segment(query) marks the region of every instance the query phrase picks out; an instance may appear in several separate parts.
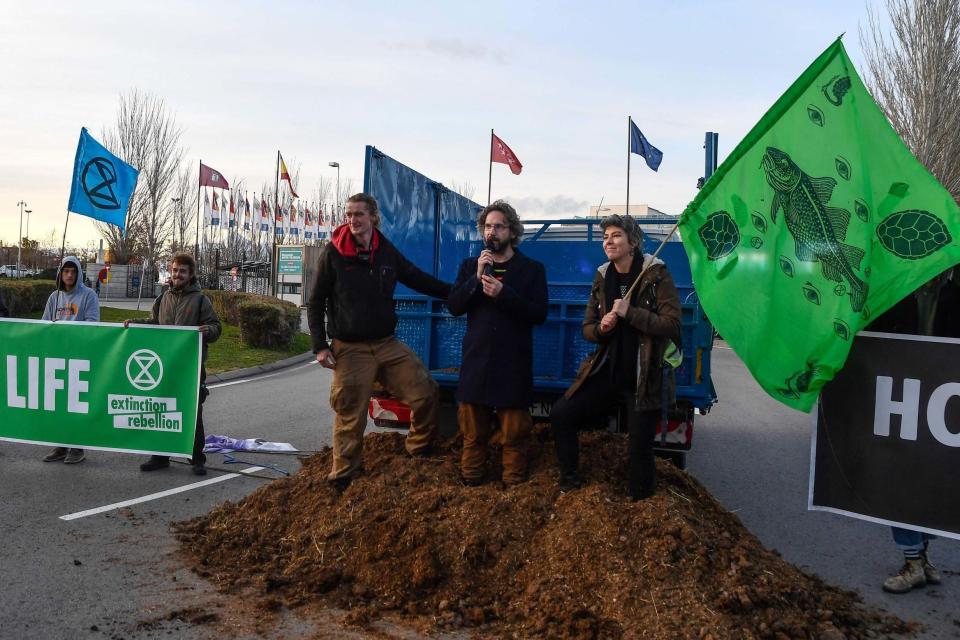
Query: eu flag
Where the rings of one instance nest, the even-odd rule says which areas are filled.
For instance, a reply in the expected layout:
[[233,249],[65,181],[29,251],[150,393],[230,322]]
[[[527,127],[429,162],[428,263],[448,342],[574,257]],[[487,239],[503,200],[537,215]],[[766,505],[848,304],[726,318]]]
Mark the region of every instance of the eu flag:
[[635,123],[630,120],[631,129],[630,133],[631,139],[630,143],[632,152],[644,157],[646,163],[651,170],[657,171],[662,159],[663,155],[661,151],[649,143]]
[[117,226],[123,231],[130,198],[135,188],[139,171],[118,158],[106,149],[87,132],[86,128],[82,128],[77,149],[71,189],[68,205],[68,211],[93,218]]

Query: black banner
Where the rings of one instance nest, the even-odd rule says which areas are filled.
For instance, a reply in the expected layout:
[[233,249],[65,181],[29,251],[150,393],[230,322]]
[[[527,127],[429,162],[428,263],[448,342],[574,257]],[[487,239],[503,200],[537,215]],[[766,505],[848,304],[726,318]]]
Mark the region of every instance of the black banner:
[[839,513],[858,518],[960,539],[960,340],[952,339],[863,332],[857,335],[845,366],[820,394],[812,445],[809,508]]

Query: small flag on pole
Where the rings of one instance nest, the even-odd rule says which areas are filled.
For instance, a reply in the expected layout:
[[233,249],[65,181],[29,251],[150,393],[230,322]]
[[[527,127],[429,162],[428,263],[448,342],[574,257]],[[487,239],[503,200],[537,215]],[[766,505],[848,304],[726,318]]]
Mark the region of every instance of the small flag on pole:
[[214,190],[213,194],[211,210],[211,226],[220,226],[220,207],[218,203],[218,196]]
[[648,167],[652,170],[656,172],[661,163],[663,155],[661,151],[652,145],[648,141],[633,121],[631,121],[631,143],[631,152],[642,156],[645,160]]
[[212,220],[213,216],[211,206],[209,195],[208,193],[204,193],[204,226],[206,227],[212,225]]
[[288,170],[282,157],[282,155],[279,155],[280,167],[280,176],[281,180],[286,180],[290,188],[291,193],[294,198],[297,198],[298,196],[294,189]]
[[495,134],[491,133],[492,137],[491,154],[491,162],[507,164],[513,174],[518,175],[522,172],[522,164],[512,150]]
[[223,189],[228,189],[229,185],[223,176],[217,171],[201,163],[200,166],[200,180],[199,185],[213,187]]
[[82,128],[77,149],[70,195],[68,202],[68,211],[93,218],[116,226],[123,230],[125,226],[126,215],[130,199],[135,189],[139,171],[118,158],[99,143],[87,132],[86,128]]

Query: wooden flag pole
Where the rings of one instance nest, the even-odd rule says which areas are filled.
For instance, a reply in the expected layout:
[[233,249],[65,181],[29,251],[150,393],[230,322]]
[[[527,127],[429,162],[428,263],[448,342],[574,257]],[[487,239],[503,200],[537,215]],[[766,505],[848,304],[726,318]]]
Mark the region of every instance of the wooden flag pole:
[[[644,274],[653,263],[652,259],[650,264],[643,268],[635,281],[631,285],[623,297],[624,300],[629,300],[632,294],[634,289],[641,279]],[[661,243],[657,250],[652,254],[651,258],[656,258],[659,254],[665,245],[677,230],[680,223],[679,218],[677,222],[673,227]],[[640,258],[643,259],[642,246],[642,245],[638,247]]]

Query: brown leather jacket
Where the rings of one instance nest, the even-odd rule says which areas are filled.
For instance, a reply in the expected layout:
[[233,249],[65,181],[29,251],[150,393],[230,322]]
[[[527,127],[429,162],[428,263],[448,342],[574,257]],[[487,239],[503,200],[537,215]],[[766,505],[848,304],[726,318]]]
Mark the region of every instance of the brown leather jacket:
[[[670,339],[680,346],[681,316],[679,296],[671,275],[662,261],[644,253],[644,270],[640,281],[634,289],[626,316],[618,321],[626,322],[640,333],[637,362],[636,410],[653,410],[661,407],[661,374],[663,355]],[[608,262],[600,265],[595,276],[582,325],[582,334],[586,340],[601,345],[598,349],[584,360],[574,381],[564,394],[569,399],[589,376],[595,373],[606,361],[609,336],[602,336],[599,329],[600,321],[606,312],[605,276],[612,263]],[[675,381],[671,370],[668,381],[669,403],[673,404],[675,396]]]

